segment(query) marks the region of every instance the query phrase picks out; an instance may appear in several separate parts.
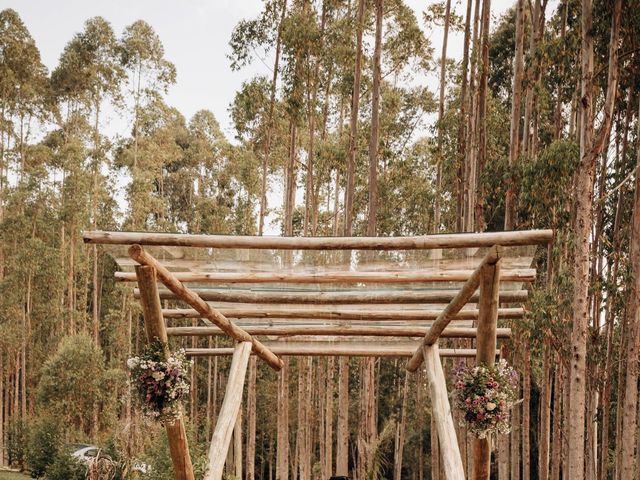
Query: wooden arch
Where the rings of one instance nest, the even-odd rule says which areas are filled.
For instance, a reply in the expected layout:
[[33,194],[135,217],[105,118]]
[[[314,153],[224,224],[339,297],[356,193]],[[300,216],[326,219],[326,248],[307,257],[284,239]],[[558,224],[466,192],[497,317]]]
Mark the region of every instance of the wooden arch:
[[[252,353],[277,371],[283,367],[282,355],[408,356],[407,370],[415,371],[425,362],[432,401],[432,411],[439,440],[443,469],[447,480],[465,479],[440,356],[474,356],[479,363],[492,365],[497,354],[497,338],[510,336],[510,329],[497,328],[497,318],[520,318],[524,312],[520,307],[499,308],[500,304],[526,301],[526,290],[500,287],[510,283],[511,287],[535,280],[535,271],[514,259],[507,249],[549,243],[552,238],[552,230],[398,237],[263,237],[91,231],[84,234],[85,243],[127,246],[129,259],[117,258],[120,267],[135,266],[135,272],[116,272],[116,280],[138,283],[135,295],[141,300],[148,339],[158,338],[167,345],[169,336],[202,336],[227,335],[237,342],[235,348],[186,349],[189,356],[233,355],[227,388],[209,451],[209,465],[205,480],[220,480],[241,403],[248,362]],[[274,250],[368,250],[391,251],[429,250],[436,252],[431,268],[356,270],[350,268],[331,270],[318,269],[229,271],[207,261],[190,261],[172,253],[183,247],[193,247],[210,252],[222,249]],[[183,418],[166,427],[176,479],[194,480]],[[489,480],[490,443],[484,439],[474,442],[474,480]],[[439,337],[476,338],[476,350],[439,350]],[[439,260],[441,249],[456,249],[467,252],[474,266]],[[205,325],[196,327],[167,327],[165,320],[198,317]],[[294,288],[300,285],[349,285],[349,289],[307,291]],[[162,298],[184,302],[190,308],[162,309]],[[272,291],[235,287],[261,284],[279,284],[279,288]],[[395,285],[393,290],[372,290],[361,287],[374,284]],[[449,327],[452,321],[473,321],[476,327]],[[148,249],[161,248],[170,258],[157,259]],[[447,285],[442,289],[423,289],[424,284]],[[481,257],[474,256],[479,248],[487,249]],[[427,309],[424,305],[444,305],[438,309]],[[190,284],[207,285],[207,288],[189,288]],[[167,288],[160,291],[158,282]]]

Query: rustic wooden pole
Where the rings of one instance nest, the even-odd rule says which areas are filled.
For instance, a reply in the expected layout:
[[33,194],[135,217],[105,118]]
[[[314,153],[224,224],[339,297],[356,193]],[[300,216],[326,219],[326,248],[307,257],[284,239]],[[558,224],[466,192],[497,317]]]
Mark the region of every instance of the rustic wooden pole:
[[[147,338],[149,342],[156,340],[160,341],[164,347],[164,356],[169,357],[168,339],[164,322],[161,311],[161,304],[157,289],[156,272],[153,267],[145,266],[136,266],[136,272],[141,292],[140,298],[143,309],[143,313]],[[175,476],[177,480],[195,480],[182,415],[173,422],[165,424]]]
[[[492,366],[495,362],[497,319],[500,267],[499,263],[483,265],[480,286],[480,294],[478,326],[478,334],[476,338],[476,344],[477,350],[476,361],[478,365]],[[484,439],[475,439],[473,449],[473,480],[489,480],[490,474],[490,468],[491,446],[489,437]]]
[[[284,343],[280,345],[270,344],[270,348],[281,356],[328,356],[379,357],[409,357],[414,353],[415,343],[404,346],[388,346],[383,343],[363,342],[345,342],[336,344],[332,342],[312,342],[306,341],[291,345]],[[233,354],[234,348],[186,348],[186,355],[190,357],[228,356]],[[440,356],[455,358],[472,358],[476,356],[476,349],[439,349]],[[499,356],[499,350],[494,353]]]
[[[184,283],[188,282],[218,284],[241,284],[276,283],[299,284],[366,283],[379,283],[384,284],[409,283],[465,282],[472,276],[473,270],[444,270],[410,271],[330,271],[308,272],[252,272],[246,273],[224,272],[173,272],[176,279]],[[537,274],[535,269],[528,268],[526,269],[517,269],[503,270],[501,277],[502,282],[534,282]],[[115,281],[135,282],[136,278],[134,272],[115,272]]]
[[[323,304],[429,304],[454,303],[458,311],[468,302],[477,302],[479,298],[470,287],[478,280],[474,278],[469,280],[458,294],[451,290],[398,291],[394,290],[364,291],[333,291],[283,292],[222,289],[218,290],[200,289],[188,290],[178,280],[174,281],[192,296],[202,301],[264,304],[307,304],[312,305]],[[527,300],[528,294],[527,290],[507,290],[500,292],[500,299],[501,303],[522,302]],[[179,294],[173,291],[164,290],[160,292],[160,299],[174,300],[179,299],[188,301],[188,297],[183,292]],[[138,289],[134,289],[134,296],[139,295]],[[159,272],[159,278],[163,278]]]
[[472,275],[439,316],[427,332],[420,347],[416,350],[414,354],[407,364],[407,370],[415,372],[419,367],[423,360],[423,346],[433,345],[450,322],[466,304],[470,301],[481,282],[481,273],[486,265],[494,265],[500,260],[501,254],[501,247],[495,246],[490,249]]
[[173,246],[217,248],[260,249],[317,250],[404,250],[427,249],[490,247],[494,245],[515,246],[545,244],[552,240],[553,230],[531,230],[523,231],[445,234],[407,237],[291,237],[212,235],[195,235],[148,232],[124,232],[90,231],[84,232],[83,239],[86,244],[105,244]]
[[[298,306],[277,307],[265,305],[260,305],[243,308],[231,307],[222,307],[217,309],[221,314],[228,318],[240,319],[244,318],[251,319],[301,319],[362,320],[380,321],[385,320],[435,320],[443,313],[439,310],[409,309],[383,309],[357,308],[345,306],[340,306],[313,308]],[[202,318],[201,314],[196,309],[164,309],[163,314],[164,318],[175,318],[179,319],[196,318]],[[503,319],[521,319],[524,315],[524,308],[500,308],[497,315]],[[468,309],[457,312],[450,320],[476,320],[479,313],[477,309]]]
[[234,351],[226,389],[225,395],[216,426],[213,434],[209,451],[208,468],[203,480],[220,480],[223,474],[224,466],[241,405],[246,373],[252,347],[251,342],[243,342],[236,345]]
[[209,320],[239,342],[251,342],[253,346],[253,351],[269,365],[275,370],[279,370],[282,366],[282,361],[259,341],[237,326],[218,311],[214,309],[195,293],[186,287],[174,277],[172,273],[161,264],[154,257],[149,254],[139,245],[132,245],[129,249],[129,256],[140,264],[153,267],[162,283],[179,298],[198,311],[201,315]]
[[[420,337],[425,332],[423,327],[413,327],[388,325],[382,326],[314,325],[306,325],[292,326],[272,325],[242,326],[250,335],[295,336],[372,336],[395,337]],[[217,336],[224,335],[223,331],[217,327],[169,327],[166,332],[170,336]],[[470,327],[448,327],[441,333],[441,337],[450,338],[475,338],[477,334],[477,329]],[[507,338],[511,336],[511,328],[501,328],[496,331],[498,337]]]
[[440,358],[439,348],[437,344],[423,346],[422,349],[431,396],[432,414],[436,428],[442,460],[442,469],[446,480],[464,480],[464,469],[461,457],[450,407],[445,377]]

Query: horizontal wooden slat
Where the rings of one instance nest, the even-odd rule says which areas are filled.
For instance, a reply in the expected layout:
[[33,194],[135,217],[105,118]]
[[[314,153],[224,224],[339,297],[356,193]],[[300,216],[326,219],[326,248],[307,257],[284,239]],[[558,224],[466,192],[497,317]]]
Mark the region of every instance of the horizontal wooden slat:
[[[268,305],[263,308],[217,308],[225,317],[237,319],[242,318],[287,319],[285,318],[302,319],[368,320],[435,320],[442,310],[398,309],[391,310],[384,309],[374,310],[370,308],[359,309],[334,307],[330,308],[319,308],[299,307],[279,308]],[[162,311],[165,318],[201,318],[200,313],[193,309],[166,309]],[[521,319],[524,315],[524,308],[503,308],[498,311],[499,319]],[[478,318],[478,309],[461,310],[454,316],[452,320],[473,320]]]
[[[182,282],[221,284],[266,283],[315,284],[350,283],[424,283],[447,282],[462,282],[467,281],[474,270],[432,270],[430,271],[405,271],[373,272],[363,271],[359,272],[339,271],[334,271],[319,273],[291,273],[265,272],[243,273],[217,272],[173,272],[175,278]],[[536,269],[521,269],[517,270],[504,271],[500,278],[502,282],[534,282],[536,275]],[[135,272],[116,272],[115,277],[117,281],[136,282]]]
[[[287,356],[293,355],[298,356],[346,356],[355,357],[359,356],[380,357],[411,357],[419,341],[409,346],[397,346],[366,344],[355,345],[342,343],[329,347],[323,344],[294,345],[279,345],[269,344],[269,349],[278,355]],[[233,348],[187,348],[186,355],[192,357],[224,356],[233,355]],[[440,355],[446,357],[473,358],[476,354],[476,349],[440,349]],[[495,355],[499,355],[498,349]]]
[[[370,336],[393,337],[423,337],[426,331],[426,327],[413,327],[386,325],[361,326],[337,325],[302,325],[290,326],[276,325],[255,326],[239,325],[251,335],[296,336]],[[225,334],[219,327],[167,327],[168,336],[221,336]],[[478,329],[467,327],[447,327],[440,336],[447,338],[475,338]],[[498,338],[507,338],[511,336],[511,328],[498,328],[497,333]]]
[[[439,291],[432,290],[401,292],[374,292],[370,291],[354,292],[281,292],[265,291],[192,289],[204,301],[223,302],[283,304],[394,304],[429,303],[433,304],[448,303],[458,294],[457,290]],[[500,303],[514,303],[526,301],[528,294],[526,290],[509,290],[500,292]],[[163,289],[160,293],[161,299],[179,299],[174,293]],[[474,294],[467,297],[467,302],[476,303],[479,295]],[[136,288],[134,292],[136,299],[140,292]]]
[[545,244],[552,240],[553,230],[529,230],[523,231],[468,233],[402,237],[294,237],[203,235],[159,233],[92,231],[83,232],[84,243],[99,244],[146,245],[221,248],[259,249],[327,250],[403,250],[488,247],[495,245],[512,246]]

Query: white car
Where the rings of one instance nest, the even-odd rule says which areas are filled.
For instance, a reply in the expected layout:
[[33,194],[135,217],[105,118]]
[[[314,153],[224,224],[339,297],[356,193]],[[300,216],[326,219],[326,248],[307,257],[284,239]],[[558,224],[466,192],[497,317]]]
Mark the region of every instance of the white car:
[[67,448],[71,456],[82,463],[88,464],[94,459],[99,456],[105,458],[110,458],[109,456],[103,453],[101,449],[93,445],[83,444],[70,444]]

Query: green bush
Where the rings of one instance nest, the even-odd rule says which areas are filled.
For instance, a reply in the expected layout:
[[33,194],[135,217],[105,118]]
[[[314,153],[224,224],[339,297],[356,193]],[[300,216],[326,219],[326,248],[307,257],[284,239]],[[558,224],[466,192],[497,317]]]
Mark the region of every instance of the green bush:
[[85,465],[84,465],[64,451],[58,451],[53,461],[46,470],[46,474],[44,478],[47,480],[85,480],[87,470]]
[[25,422],[19,419],[13,419],[8,423],[7,436],[7,452],[9,465],[23,467],[25,463],[27,454],[26,441],[28,432],[27,427]]
[[31,477],[36,478],[43,476],[48,468],[58,455],[62,442],[62,430],[60,425],[56,419],[49,417],[44,417],[37,420],[30,429],[27,456],[27,462],[31,471]]

